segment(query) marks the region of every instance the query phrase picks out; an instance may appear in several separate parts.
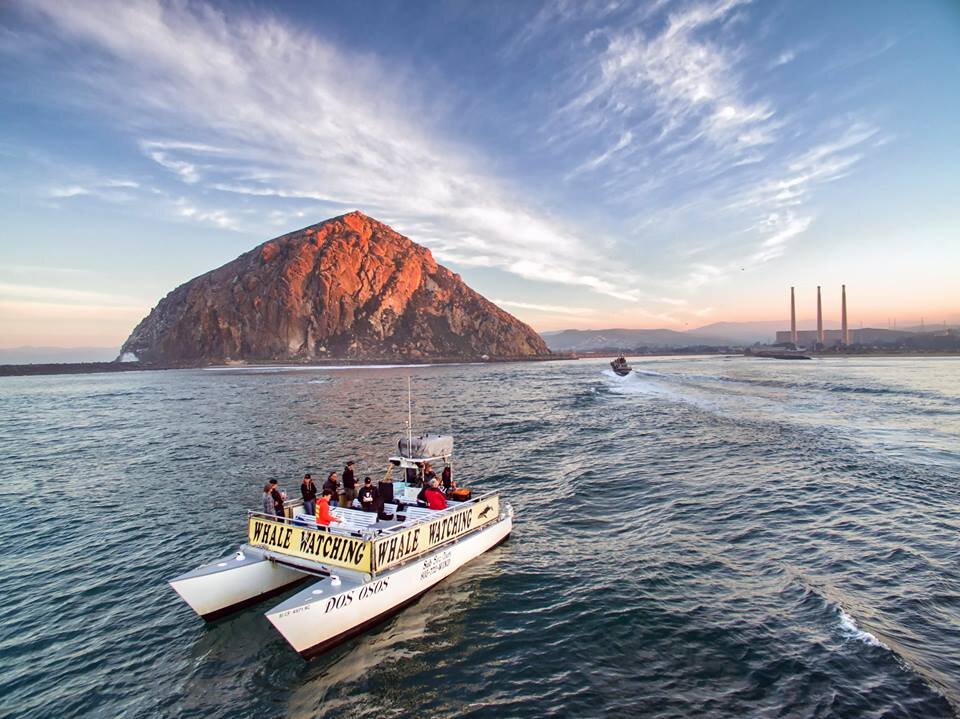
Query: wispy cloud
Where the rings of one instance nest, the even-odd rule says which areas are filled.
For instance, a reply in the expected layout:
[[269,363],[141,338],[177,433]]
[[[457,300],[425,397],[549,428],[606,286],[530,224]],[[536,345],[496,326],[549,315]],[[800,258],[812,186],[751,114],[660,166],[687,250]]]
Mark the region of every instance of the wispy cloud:
[[132,180],[122,179],[93,179],[82,184],[77,183],[50,187],[46,192],[47,197],[54,199],[66,199],[82,197],[92,197],[112,202],[121,202],[133,199],[128,191],[140,188],[140,183]]
[[603,51],[588,64],[578,81],[583,87],[565,106],[570,131],[607,133],[616,127],[621,136],[634,131],[655,137],[644,150],[674,154],[693,145],[708,145],[727,156],[735,156],[771,142],[778,125],[772,105],[766,100],[751,100],[741,85],[737,68],[738,52],[706,37],[702,31],[725,20],[734,9],[745,4],[746,0],[723,0],[719,2],[695,3],[669,15],[662,27],[652,32],[637,26],[609,32]]
[[127,296],[88,290],[81,290],[60,287],[0,282],[0,296],[20,300],[26,300],[57,303],[67,301],[75,301],[79,303],[94,303],[114,306],[133,305],[139,302],[134,298]]
[[500,299],[496,299],[492,302],[502,307],[506,307],[529,310],[540,312],[560,314],[571,316],[590,316],[595,314],[597,311],[591,308],[532,303],[517,301]]
[[[411,100],[419,93],[398,80],[399,76],[366,57],[351,54],[274,17],[246,15],[233,9],[228,15],[206,4],[170,4],[149,0],[88,5],[39,0],[24,5],[24,12],[36,14],[57,33],[95,48],[112,72],[96,72],[94,88],[115,113],[153,135],[140,138],[143,153],[178,177],[186,186],[256,196],[308,199],[341,210],[359,208],[396,225],[401,232],[414,225],[426,235],[413,237],[433,246],[438,257],[470,259],[535,280],[583,286],[604,294],[626,298],[634,297],[633,276],[620,272],[597,254],[568,224],[527,206],[513,189],[473,167],[469,154],[422,122],[428,115]],[[197,219],[193,203],[173,208],[178,216]],[[234,224],[227,213],[206,219],[226,227]]]
[[51,188],[48,195],[53,198],[68,198],[92,194],[91,190],[82,186],[72,185],[73,186]]

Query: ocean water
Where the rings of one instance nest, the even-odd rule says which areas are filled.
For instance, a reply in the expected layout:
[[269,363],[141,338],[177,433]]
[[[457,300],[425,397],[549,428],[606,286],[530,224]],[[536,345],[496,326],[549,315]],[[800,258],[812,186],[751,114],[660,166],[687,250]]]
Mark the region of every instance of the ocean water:
[[[619,379],[598,361],[404,368],[145,372],[0,380],[0,478],[3,484],[0,575],[0,716],[389,717],[393,716],[946,717],[960,710],[960,358],[851,358],[801,362],[711,357],[637,360],[635,374]],[[363,473],[380,474],[406,417],[406,377],[413,377],[415,428],[454,433],[458,481],[478,489],[499,488],[518,511],[511,541],[470,564],[385,625],[307,664],[292,651],[262,615],[279,598],[207,626],[180,602],[165,580],[235,549],[244,536],[245,510],[258,506],[263,481],[275,477],[292,493],[305,470],[322,476],[354,458]]]

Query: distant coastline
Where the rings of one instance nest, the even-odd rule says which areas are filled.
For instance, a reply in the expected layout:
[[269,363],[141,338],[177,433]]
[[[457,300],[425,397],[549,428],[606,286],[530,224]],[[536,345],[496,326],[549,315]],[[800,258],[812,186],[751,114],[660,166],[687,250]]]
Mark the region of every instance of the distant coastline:
[[300,361],[292,360],[283,360],[256,362],[251,361],[214,363],[153,364],[134,362],[97,362],[10,364],[0,365],[0,377],[111,373],[117,372],[173,370],[177,369],[230,368],[242,369],[246,368],[295,367],[301,366],[305,369],[320,366],[351,366],[382,365],[396,362],[406,365],[427,365],[473,363],[482,364],[563,360],[573,360],[579,357],[573,353],[554,353],[550,355],[492,358],[488,359],[476,358],[379,358],[352,359],[342,358],[312,359]]

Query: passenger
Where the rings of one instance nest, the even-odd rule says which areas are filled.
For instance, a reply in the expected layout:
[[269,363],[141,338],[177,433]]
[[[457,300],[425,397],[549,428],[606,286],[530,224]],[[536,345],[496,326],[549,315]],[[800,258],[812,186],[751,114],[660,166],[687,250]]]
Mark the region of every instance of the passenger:
[[436,478],[436,474],[432,467],[431,463],[425,463],[423,467],[423,481],[425,486],[429,486],[432,480]]
[[417,486],[419,483],[419,475],[418,467],[406,467],[406,481],[408,485],[413,486]]
[[329,528],[330,522],[340,523],[342,520],[332,514],[330,510],[330,503],[334,495],[328,489],[324,488],[321,497],[317,500],[316,507],[315,520],[318,528]]
[[441,487],[443,492],[448,495],[457,487],[456,483],[452,480],[452,469],[450,465],[446,465],[443,470],[441,476]]
[[272,495],[272,491],[275,485],[267,481],[263,488],[263,493],[262,504],[263,514],[271,516],[275,516],[274,501]]
[[352,506],[353,500],[357,497],[356,486],[356,481],[353,469],[354,461],[348,461],[344,469],[342,475],[342,489],[339,496],[339,505],[343,508],[348,508]]
[[306,473],[300,487],[303,501],[304,512],[310,516],[314,516],[317,496],[317,489],[312,480],[311,474]]
[[435,477],[425,491],[425,498],[428,508],[434,510],[441,510],[447,508],[447,503],[446,498],[439,488],[439,482]]
[[322,491],[329,491],[333,499],[332,501],[336,502],[338,494],[338,481],[336,472],[332,472],[328,475],[328,479],[324,483],[322,487]]
[[287,497],[286,493],[279,489],[277,480],[272,478],[269,482],[270,488],[270,494],[273,502],[274,514],[278,517],[285,518],[284,502]]
[[430,486],[425,484],[420,490],[417,496],[416,501],[417,506],[422,507],[427,507],[426,493]]
[[359,490],[358,497],[362,511],[380,513],[382,509],[382,503],[378,489],[373,486],[371,477],[367,476],[364,480],[364,486]]

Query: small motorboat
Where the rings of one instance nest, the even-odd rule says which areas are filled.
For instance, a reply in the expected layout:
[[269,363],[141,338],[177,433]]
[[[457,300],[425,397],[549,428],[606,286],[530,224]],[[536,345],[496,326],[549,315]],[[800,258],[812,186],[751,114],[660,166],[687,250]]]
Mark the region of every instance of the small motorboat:
[[621,355],[609,363],[616,374],[620,376],[627,376],[633,369],[628,365],[624,356]]

